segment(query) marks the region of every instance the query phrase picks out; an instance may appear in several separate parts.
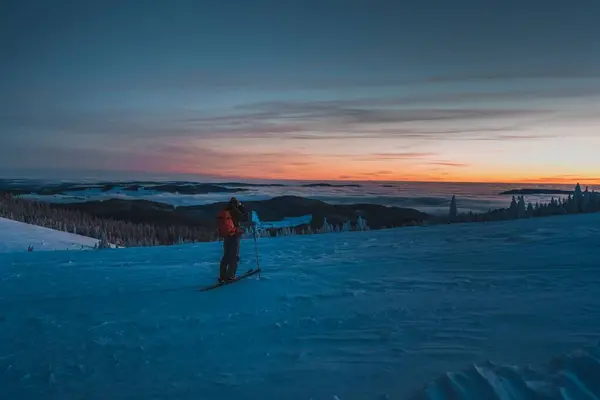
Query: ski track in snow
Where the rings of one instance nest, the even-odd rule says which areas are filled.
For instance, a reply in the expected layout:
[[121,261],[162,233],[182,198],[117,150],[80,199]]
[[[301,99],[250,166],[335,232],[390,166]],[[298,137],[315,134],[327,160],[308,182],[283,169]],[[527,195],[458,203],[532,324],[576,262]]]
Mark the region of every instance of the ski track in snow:
[[[421,399],[570,398],[582,398],[586,390],[600,396],[600,356],[595,347],[600,331],[600,214],[513,221],[259,239],[262,278],[254,277],[205,293],[195,290],[214,281],[221,252],[221,243],[80,252],[13,253],[0,255],[0,396],[12,399],[129,399],[133,398],[206,399],[387,399],[410,398]],[[253,240],[243,240],[239,273],[255,266]],[[589,352],[561,355],[591,346]]]

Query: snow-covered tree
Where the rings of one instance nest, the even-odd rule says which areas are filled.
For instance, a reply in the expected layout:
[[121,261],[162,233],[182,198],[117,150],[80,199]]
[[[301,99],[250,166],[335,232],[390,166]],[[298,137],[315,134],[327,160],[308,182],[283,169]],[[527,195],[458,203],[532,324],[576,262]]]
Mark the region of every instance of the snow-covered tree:
[[509,208],[509,214],[511,218],[516,218],[518,214],[518,204],[516,199],[515,196],[512,196],[512,199]]
[[278,236],[291,236],[295,235],[295,230],[288,226],[284,227],[278,231]]
[[583,191],[581,206],[581,212],[585,213],[589,212],[591,203],[590,198],[590,193],[588,189],[588,187],[587,186],[584,192]]
[[361,231],[366,231],[370,230],[369,226],[368,226],[366,221],[362,216],[358,216],[356,226],[356,230]]
[[318,232],[321,233],[329,233],[333,232],[333,226],[328,222],[326,217],[325,216],[324,221],[322,227],[320,228]]
[[346,221],[342,226],[340,230],[340,232],[344,232],[351,231],[351,226],[350,221]]

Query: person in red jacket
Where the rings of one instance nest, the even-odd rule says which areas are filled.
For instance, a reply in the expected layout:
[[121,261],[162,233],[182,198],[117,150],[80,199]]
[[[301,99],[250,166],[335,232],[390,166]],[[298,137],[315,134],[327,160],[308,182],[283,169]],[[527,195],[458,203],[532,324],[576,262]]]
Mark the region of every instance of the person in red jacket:
[[244,205],[233,196],[225,207],[217,214],[218,226],[218,232],[224,243],[223,248],[223,254],[220,265],[220,270],[219,281],[222,282],[234,280],[238,266],[241,237],[244,233],[241,222],[247,220],[248,214]]

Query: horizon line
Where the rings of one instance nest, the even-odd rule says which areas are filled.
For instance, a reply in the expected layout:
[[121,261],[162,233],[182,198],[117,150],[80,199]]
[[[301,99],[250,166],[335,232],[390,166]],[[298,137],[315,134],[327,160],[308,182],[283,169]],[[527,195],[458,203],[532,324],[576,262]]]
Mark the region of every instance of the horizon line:
[[0,180],[9,181],[65,181],[76,182],[85,181],[108,182],[137,182],[146,181],[191,182],[212,184],[237,183],[253,183],[250,181],[287,182],[327,183],[334,182],[357,183],[378,183],[382,184],[389,183],[459,184],[492,184],[515,185],[583,185],[600,186],[600,181],[581,179],[576,179],[565,181],[539,180],[541,181],[499,181],[495,180],[487,181],[421,180],[394,180],[372,179],[349,179],[345,178],[331,179],[310,179],[288,178],[262,178],[240,177],[205,177],[205,179],[212,180],[221,180],[216,182],[210,182],[198,180],[193,180],[181,178],[153,177],[143,178],[118,178],[82,177],[75,178],[45,177],[4,177],[0,176]]

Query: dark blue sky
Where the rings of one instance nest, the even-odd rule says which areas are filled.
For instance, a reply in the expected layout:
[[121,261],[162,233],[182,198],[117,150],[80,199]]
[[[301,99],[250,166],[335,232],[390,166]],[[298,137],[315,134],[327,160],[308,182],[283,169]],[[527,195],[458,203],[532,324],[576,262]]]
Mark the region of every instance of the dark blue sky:
[[[592,179],[600,175],[600,162],[591,160],[590,146],[599,144],[597,134],[600,82],[600,1],[361,1],[357,0],[283,1],[43,1],[13,0],[0,2],[0,168],[15,174],[41,170],[190,172],[210,175],[321,178],[325,168],[331,177],[414,179],[497,179],[500,175],[527,179],[580,176]],[[580,155],[565,158],[563,151]]]

